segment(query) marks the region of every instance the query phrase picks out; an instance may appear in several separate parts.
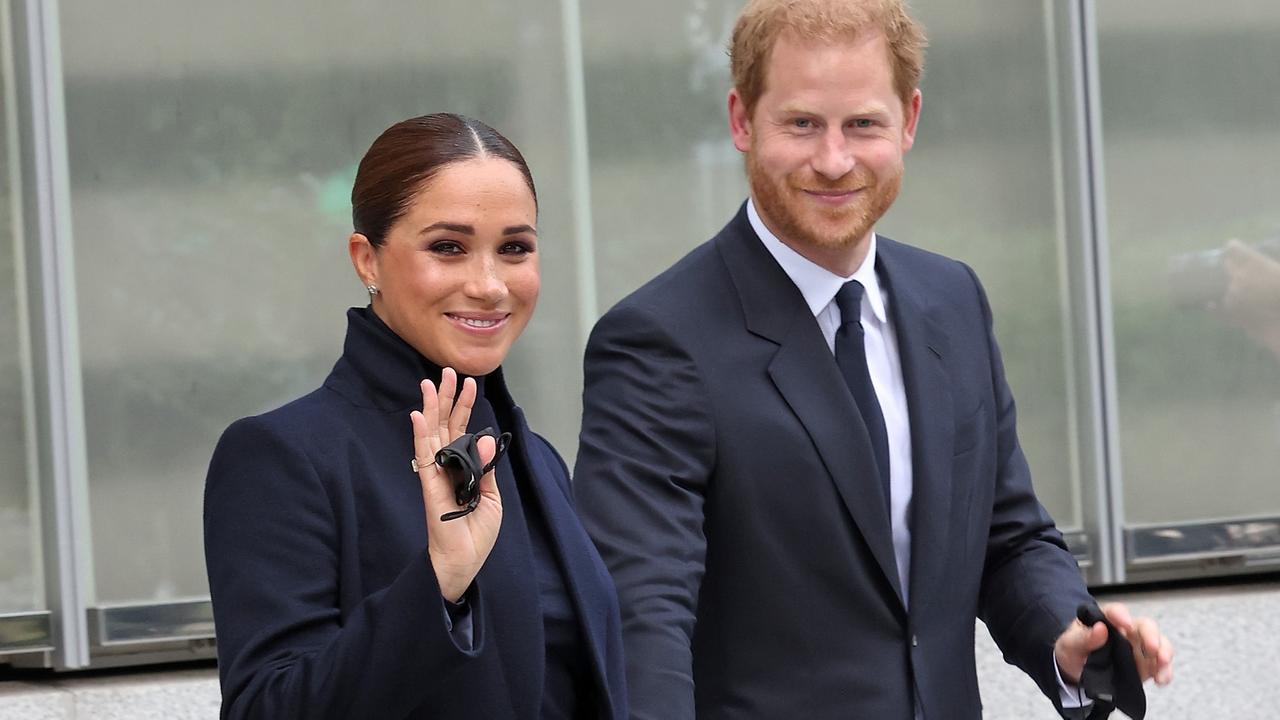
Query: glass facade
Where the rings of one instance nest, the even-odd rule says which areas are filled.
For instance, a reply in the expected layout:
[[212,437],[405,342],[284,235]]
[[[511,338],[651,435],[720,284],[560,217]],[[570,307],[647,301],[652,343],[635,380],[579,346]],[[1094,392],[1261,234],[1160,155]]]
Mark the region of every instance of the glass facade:
[[[994,13],[983,4],[917,0],[913,5],[932,37],[923,88],[923,109],[916,144],[908,158],[902,196],[880,226],[887,235],[960,259],[974,268],[988,293],[1009,382],[1018,402],[1020,439],[1033,469],[1037,494],[1062,528],[1080,528],[1082,521],[1079,500],[1080,466],[1072,437],[1076,423],[1072,382],[1075,372],[1071,328],[1074,296],[1080,296],[1067,270],[1067,247],[1083,243],[1081,235],[1068,236],[1061,217],[1065,203],[1061,161],[1054,161],[1062,143],[1057,109],[1060,104],[1055,53],[1058,31],[1044,4],[1019,2]],[[1002,69],[999,83],[977,81],[995,67]]]
[[30,350],[26,315],[27,285],[22,225],[23,211],[22,180],[15,85],[15,68],[11,42],[12,22],[7,8],[0,8],[0,549],[0,614],[30,611],[42,608],[44,595],[41,573],[39,505],[35,474]]
[[[884,234],[965,260],[977,269],[990,294],[1011,382],[1019,399],[1022,441],[1037,471],[1037,487],[1044,503],[1064,527],[1080,527],[1079,464],[1074,442],[1064,442],[1075,430],[1071,338],[1071,293],[1065,263],[1065,244],[1083,239],[1067,236],[1059,218],[1064,203],[1060,163],[1053,162],[1059,123],[1055,51],[1058,29],[1041,4],[1025,3],[992,17],[985,6],[919,0],[912,5],[933,38],[923,90],[925,101],[918,143],[909,157],[903,195],[879,228]],[[655,3],[602,2],[584,6],[583,40],[590,147],[595,274],[601,311],[712,235],[730,218],[747,194],[742,158],[728,139],[725,96],[731,84],[725,52],[741,2],[668,0]],[[1000,84],[974,82],[993,65],[1010,69]]]
[[[1276,492],[1280,459],[1280,342],[1280,235],[1280,172],[1276,172],[1280,149],[1280,74],[1264,70],[1280,66],[1280,9],[1270,2],[1215,2],[1210,19],[1200,3],[1135,2],[1102,4],[1099,13],[1107,210],[1126,517],[1136,523],[1188,520],[1265,512],[1280,515],[1280,496]],[[1243,244],[1236,252],[1225,249],[1233,238]]]
[[120,4],[68,3],[61,9],[68,147],[97,603],[171,600],[207,594],[201,547],[201,496],[207,462],[221,430],[238,417],[271,409],[318,386],[340,353],[347,308],[366,299],[347,257],[346,240],[351,230],[349,194],[356,164],[376,134],[400,118],[445,109],[473,115],[509,132],[526,153],[543,189],[541,215],[546,267],[541,311],[513,359],[522,401],[544,416],[572,415],[577,399],[551,390],[581,385],[576,364],[565,360],[578,349],[572,243],[564,224],[569,198],[563,192],[568,138],[551,108],[563,106],[565,77],[558,7],[553,2],[515,4],[496,0],[443,8],[410,2],[383,5],[374,17],[362,3],[336,3],[317,15],[311,3],[178,4],[146,1]]
[[[1280,149],[1280,75],[1270,70],[1280,65],[1280,7],[1263,0],[1229,0],[1212,4],[1144,1],[1098,5],[1103,140],[1106,160],[1105,198],[1115,345],[1119,464],[1125,526],[1167,526],[1158,542],[1128,548],[1133,561],[1144,552],[1187,551],[1230,545],[1250,550],[1280,542],[1280,368],[1280,172],[1276,172]],[[1194,527],[1205,520],[1260,519],[1215,530]]]
[[[537,181],[543,278],[540,308],[506,363],[515,396],[572,467],[580,412],[581,352],[592,322],[609,306],[719,230],[746,197],[743,160],[729,140],[724,99],[730,84],[725,47],[743,0],[387,2],[280,3],[62,0],[47,19],[58,38],[55,67],[20,43],[34,0],[4,0],[0,169],[0,537],[0,614],[46,610],[72,567],[79,606],[52,609],[85,614],[98,639],[197,638],[208,623],[200,503],[207,463],[220,432],[237,417],[269,410],[318,386],[340,353],[346,308],[367,301],[346,254],[355,165],[379,130],[404,117],[445,110],[472,115],[502,130],[524,151]],[[911,4],[931,35],[922,120],[898,202],[877,229],[886,235],[958,258],[974,267],[987,289],[1038,493],[1083,559],[1136,557],[1148,543],[1223,520],[1258,547],[1280,547],[1280,492],[1280,213],[1277,209],[1280,82],[1262,70],[1279,65],[1280,10],[1264,0],[1226,0],[1208,12],[1193,2],[968,3],[916,0]],[[70,443],[43,443],[40,334],[57,330],[76,342],[68,356],[81,385],[67,397]],[[38,129],[65,154],[66,189],[42,188],[18,167]],[[57,73],[63,98],[48,121],[24,108],[22,86],[42,71]],[[50,243],[21,209],[39,193],[70,223],[60,243]],[[70,507],[50,508],[44,447],[69,456]],[[74,518],[89,539],[42,554],[41,529],[55,515]],[[36,322],[31,308],[53,291],[75,300],[58,329]],[[58,289],[28,275],[36,253],[63,253]],[[1090,566],[1091,582],[1126,581],[1124,561]],[[1224,572],[1223,567],[1174,566],[1168,576]],[[167,618],[164,633],[147,626],[148,618]]]

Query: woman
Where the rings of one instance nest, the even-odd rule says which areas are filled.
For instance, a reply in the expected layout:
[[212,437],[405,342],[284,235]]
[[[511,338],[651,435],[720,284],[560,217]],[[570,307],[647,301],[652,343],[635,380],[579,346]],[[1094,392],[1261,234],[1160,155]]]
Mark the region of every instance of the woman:
[[[370,307],[350,309],[343,354],[321,388],[270,413],[237,421],[222,436],[211,463],[205,498],[206,555],[216,624],[224,718],[625,718],[626,714],[617,604],[612,583],[571,507],[567,468],[551,446],[531,431],[505,386],[500,364],[530,318],[539,290],[536,194],[529,169],[518,150],[491,127],[464,117],[438,113],[397,123],[377,138],[360,164],[352,194],[354,229],[348,244],[354,268],[371,296]],[[443,446],[488,426],[510,434],[510,447],[482,479],[474,511],[462,514],[452,481],[432,459]],[[495,459],[494,438],[477,442],[482,463]]]

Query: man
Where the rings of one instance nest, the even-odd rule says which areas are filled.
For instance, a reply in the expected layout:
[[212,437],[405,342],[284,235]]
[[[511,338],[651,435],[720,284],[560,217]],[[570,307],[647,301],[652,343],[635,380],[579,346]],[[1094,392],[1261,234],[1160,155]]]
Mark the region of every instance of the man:
[[[1087,627],[1072,619],[1078,605],[1090,600],[1073,559],[1032,490],[985,298],[973,273],[962,264],[877,236],[871,228],[894,201],[919,119],[923,33],[893,0],[752,0],[738,21],[731,47],[734,87],[727,99],[733,142],[746,156],[751,199],[718,235],[613,308],[599,321],[587,346],[583,428],[574,484],[578,508],[614,577],[621,598],[632,717],[660,720],[692,718],[851,718],[944,720],[981,717],[973,649],[975,617],[983,618],[1008,659],[1030,674],[1059,710],[1089,704],[1074,687],[1089,651],[1106,643],[1106,625]],[[1134,621],[1120,605],[1107,607],[1108,618],[1133,642],[1142,678],[1170,679],[1172,649],[1151,620]]]

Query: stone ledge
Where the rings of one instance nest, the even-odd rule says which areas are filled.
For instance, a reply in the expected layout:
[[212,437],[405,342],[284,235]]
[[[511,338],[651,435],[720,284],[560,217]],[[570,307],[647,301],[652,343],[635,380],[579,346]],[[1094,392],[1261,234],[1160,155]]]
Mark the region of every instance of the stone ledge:
[[[1099,593],[1100,601],[1124,601],[1135,615],[1155,618],[1176,649],[1174,683],[1161,689],[1147,684],[1148,718],[1163,720],[1270,720],[1280,715],[1280,686],[1275,677],[1280,663],[1280,589],[1280,582],[1254,582],[1239,585],[1124,593]],[[1058,716],[1033,683],[1017,669],[1006,664],[983,625],[977,627],[977,657],[985,720],[1052,720]]]
[[220,699],[216,669],[200,668],[175,670],[84,675],[61,675],[38,681],[25,680],[0,682],[0,720],[209,720],[218,718]]
[[[1156,617],[1177,648],[1176,679],[1169,688],[1148,687],[1149,717],[1164,720],[1189,720],[1206,717],[1228,720],[1263,720],[1275,717],[1280,706],[1280,686],[1274,675],[1280,663],[1280,603],[1280,582],[1258,582],[1238,585],[1106,595],[1101,599],[1126,601],[1136,614]],[[0,682],[0,720],[216,720],[220,701],[216,669],[184,668],[150,672],[122,672],[57,675],[38,680],[23,679]],[[1057,714],[1031,681],[1015,668],[1005,664],[982,624],[976,628],[978,668],[986,720],[1053,720]]]

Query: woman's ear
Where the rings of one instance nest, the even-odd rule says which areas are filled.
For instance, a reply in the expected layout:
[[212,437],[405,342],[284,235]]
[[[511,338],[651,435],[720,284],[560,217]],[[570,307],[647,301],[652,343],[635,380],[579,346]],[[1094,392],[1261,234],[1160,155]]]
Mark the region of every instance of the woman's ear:
[[361,282],[366,287],[378,287],[377,256],[377,250],[367,237],[361,233],[355,232],[348,238],[349,252],[352,264]]

